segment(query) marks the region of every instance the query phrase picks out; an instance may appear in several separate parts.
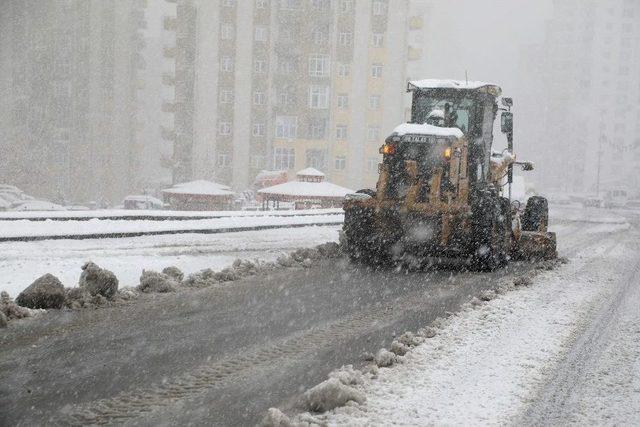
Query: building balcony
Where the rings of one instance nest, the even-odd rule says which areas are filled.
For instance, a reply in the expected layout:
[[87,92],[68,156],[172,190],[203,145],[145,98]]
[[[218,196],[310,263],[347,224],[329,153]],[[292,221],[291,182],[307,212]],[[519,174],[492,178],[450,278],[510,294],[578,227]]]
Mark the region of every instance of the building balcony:
[[408,50],[407,60],[412,61],[420,60],[422,57],[422,50],[421,48],[417,48],[409,47]]
[[177,27],[177,18],[173,16],[165,16],[163,19],[163,26],[164,30],[169,31],[175,31]]
[[166,58],[170,58],[172,59],[176,57],[176,47],[164,46],[163,49],[163,56]]
[[176,140],[176,133],[174,129],[171,129],[161,125],[160,128],[162,140],[163,139],[167,141],[172,141],[172,142]]
[[173,102],[168,101],[164,101],[161,107],[161,111],[167,113],[175,113],[176,109],[176,104]]
[[171,73],[163,73],[162,76],[162,81],[163,85],[170,86],[175,86],[175,75]]
[[423,28],[423,18],[420,16],[413,16],[409,18],[409,26],[410,30],[418,30]]

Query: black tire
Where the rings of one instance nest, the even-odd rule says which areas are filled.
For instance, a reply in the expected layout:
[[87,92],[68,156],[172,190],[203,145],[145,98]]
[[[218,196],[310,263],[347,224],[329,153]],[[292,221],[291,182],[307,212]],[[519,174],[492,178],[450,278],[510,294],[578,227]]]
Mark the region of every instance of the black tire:
[[547,230],[548,218],[548,202],[546,198],[539,196],[533,196],[528,199],[522,219],[522,231],[541,231],[545,232]]
[[[345,211],[345,216],[343,228],[345,240],[345,250],[351,262],[366,265],[377,268],[390,265],[392,258],[388,246],[377,236],[374,224],[374,210],[367,208],[352,208]],[[367,189],[357,191],[357,192],[375,197],[375,191]]]
[[508,263],[511,246],[511,213],[509,201],[488,190],[484,190],[477,193],[472,199],[472,209],[473,247],[474,251],[473,262],[474,267],[482,271],[490,271],[504,266]]

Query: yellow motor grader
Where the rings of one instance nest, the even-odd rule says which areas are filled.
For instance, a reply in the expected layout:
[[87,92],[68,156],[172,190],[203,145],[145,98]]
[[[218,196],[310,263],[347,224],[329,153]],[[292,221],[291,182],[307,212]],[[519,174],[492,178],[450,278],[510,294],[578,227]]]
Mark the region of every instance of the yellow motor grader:
[[[468,265],[481,269],[492,269],[504,266],[511,258],[546,259],[557,257],[555,233],[548,232],[548,202],[542,197],[530,197],[523,211],[517,203],[510,200],[514,165],[530,171],[534,167],[530,162],[518,162],[513,152],[513,119],[511,98],[501,98],[501,87],[488,83],[429,79],[408,82],[408,91],[412,93],[412,107],[411,122],[397,126],[380,149],[383,159],[379,167],[379,177],[375,191],[368,188],[346,196],[344,201],[345,219],[343,228],[346,250],[352,261],[373,265],[387,265],[404,258],[421,261],[432,260],[462,259]],[[507,135],[508,148],[501,152],[492,152],[494,120],[501,109],[501,131]],[[498,106],[499,97],[503,107]]]

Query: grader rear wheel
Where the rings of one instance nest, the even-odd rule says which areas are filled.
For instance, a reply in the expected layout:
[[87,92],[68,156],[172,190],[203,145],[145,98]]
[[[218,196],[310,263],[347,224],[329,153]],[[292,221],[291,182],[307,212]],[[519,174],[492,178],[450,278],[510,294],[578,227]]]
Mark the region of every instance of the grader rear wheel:
[[475,250],[473,264],[476,269],[483,271],[489,271],[503,267],[508,263],[511,244],[511,214],[509,201],[488,191],[483,191],[476,196],[472,206],[473,230]]
[[548,202],[546,198],[539,196],[533,196],[528,199],[522,219],[522,229],[525,231],[539,231],[546,232],[548,223]]

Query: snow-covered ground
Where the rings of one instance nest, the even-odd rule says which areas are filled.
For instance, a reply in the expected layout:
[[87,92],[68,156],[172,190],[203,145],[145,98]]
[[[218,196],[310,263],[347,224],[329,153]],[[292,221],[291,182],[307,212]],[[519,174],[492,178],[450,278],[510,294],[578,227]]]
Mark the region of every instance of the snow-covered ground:
[[325,213],[321,214],[288,216],[278,215],[236,216],[228,216],[219,218],[157,221],[153,220],[124,220],[102,219],[95,218],[81,221],[54,221],[50,220],[40,221],[23,220],[5,221],[0,221],[0,238],[15,238],[29,236],[74,236],[117,233],[163,232],[186,230],[209,230],[244,227],[333,223],[340,224],[343,219],[343,214]]
[[188,274],[206,268],[221,269],[230,265],[236,258],[249,259],[274,260],[283,253],[299,247],[309,247],[330,241],[337,241],[339,226],[311,227],[218,234],[185,234],[114,239],[52,240],[33,242],[12,242],[0,243],[0,291],[6,290],[14,297],[42,274],[53,273],[67,286],[76,286],[81,272],[80,268],[85,261],[91,260],[103,267],[113,271],[119,279],[121,286],[137,286],[142,269],[160,270],[166,266],[175,265]]
[[323,209],[268,211],[182,211],[160,210],[135,210],[113,209],[104,209],[100,210],[70,211],[48,211],[0,212],[0,220],[8,220],[14,218],[96,218],[129,217],[138,217],[143,216],[159,218],[166,217],[185,217],[189,218],[194,217],[234,217],[243,216],[247,217],[258,216],[280,216],[303,215],[315,215],[337,213],[342,212],[342,209]]
[[[570,263],[555,270],[543,272],[534,278],[533,285],[516,289],[476,308],[470,308],[446,320],[436,336],[408,353],[404,362],[390,368],[381,368],[377,378],[365,380],[363,387],[367,402],[339,408],[320,417],[330,425],[508,425],[529,424],[626,425],[637,424],[640,414],[640,261],[637,231],[603,213],[592,218],[604,222],[595,231],[601,238],[583,247],[574,241],[584,236],[565,236],[565,242],[574,240]],[[585,332],[594,327],[601,335],[595,340],[587,341],[583,356],[575,363],[564,363],[584,339]],[[558,377],[562,378],[560,386],[569,383],[567,399],[558,402],[553,384]],[[532,412],[536,402],[547,400],[542,415]],[[604,325],[600,325],[602,313],[606,314]],[[581,371],[575,368],[580,364],[585,366]]]

